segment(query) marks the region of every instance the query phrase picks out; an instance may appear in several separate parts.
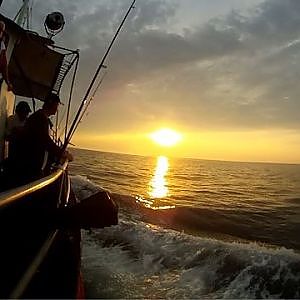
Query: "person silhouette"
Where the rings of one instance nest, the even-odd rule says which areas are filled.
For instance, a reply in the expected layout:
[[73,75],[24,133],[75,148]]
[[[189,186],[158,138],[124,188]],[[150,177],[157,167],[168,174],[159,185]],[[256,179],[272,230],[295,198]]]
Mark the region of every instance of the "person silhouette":
[[6,125],[5,138],[8,142],[9,143],[8,148],[8,155],[9,159],[14,159],[14,157],[17,145],[17,141],[22,133],[24,129],[25,122],[28,116],[31,111],[30,107],[27,102],[23,101],[20,101],[17,105],[15,110],[15,114],[12,115],[8,117]]

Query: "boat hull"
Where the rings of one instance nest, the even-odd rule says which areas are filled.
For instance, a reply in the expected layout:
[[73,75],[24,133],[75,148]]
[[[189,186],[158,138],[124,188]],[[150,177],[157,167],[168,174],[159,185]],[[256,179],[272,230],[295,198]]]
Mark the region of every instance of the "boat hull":
[[80,273],[80,245],[81,239],[80,228],[59,228],[56,223],[56,212],[60,206],[71,206],[76,204],[76,199],[74,193],[68,189],[69,183],[69,179],[66,173],[62,173],[54,182],[35,192],[29,194],[5,206],[0,209],[0,234],[1,238],[0,257],[0,298],[5,298],[9,297],[16,298],[22,297],[29,298],[76,298],[78,281]]

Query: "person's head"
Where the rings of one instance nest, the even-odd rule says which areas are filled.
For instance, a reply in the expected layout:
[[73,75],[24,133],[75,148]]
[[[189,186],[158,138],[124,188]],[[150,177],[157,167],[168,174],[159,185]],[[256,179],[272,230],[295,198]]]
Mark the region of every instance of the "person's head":
[[43,107],[44,112],[45,111],[48,116],[55,115],[57,111],[58,107],[58,106],[60,103],[60,99],[58,95],[51,93],[46,97]]
[[27,102],[23,101],[20,101],[17,105],[15,111],[17,115],[18,115],[21,121],[24,121],[28,116],[28,115],[31,111],[30,107]]
[[5,23],[2,21],[0,21],[0,38],[2,38],[4,34],[5,28]]

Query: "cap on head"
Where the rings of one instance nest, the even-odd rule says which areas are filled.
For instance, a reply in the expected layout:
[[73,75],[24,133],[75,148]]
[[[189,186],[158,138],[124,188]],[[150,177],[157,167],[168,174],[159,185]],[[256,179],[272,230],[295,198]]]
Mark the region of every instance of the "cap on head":
[[31,111],[30,107],[28,103],[24,101],[21,101],[17,104],[16,108],[16,112],[22,112],[27,113],[31,112]]
[[52,103],[57,103],[61,104],[60,99],[58,95],[53,93],[49,93],[45,99],[45,103],[51,104]]

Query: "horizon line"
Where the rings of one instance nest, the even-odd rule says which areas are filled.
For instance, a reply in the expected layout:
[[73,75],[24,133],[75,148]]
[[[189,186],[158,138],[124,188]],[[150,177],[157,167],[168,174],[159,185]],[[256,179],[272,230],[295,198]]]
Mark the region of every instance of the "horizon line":
[[[264,164],[270,164],[291,165],[300,165],[300,162],[288,162],[260,161],[248,161],[234,160],[214,159],[203,158],[195,157],[185,157],[173,156],[169,156],[167,157],[178,159],[185,159],[196,160],[209,161],[235,163],[243,163]],[[73,146],[69,148],[72,149],[85,150],[89,151],[107,153],[123,155],[127,155],[145,157],[149,157],[154,158],[160,156],[167,156],[165,155],[145,155],[133,153],[129,153],[113,151],[107,151],[81,147],[75,146]]]

